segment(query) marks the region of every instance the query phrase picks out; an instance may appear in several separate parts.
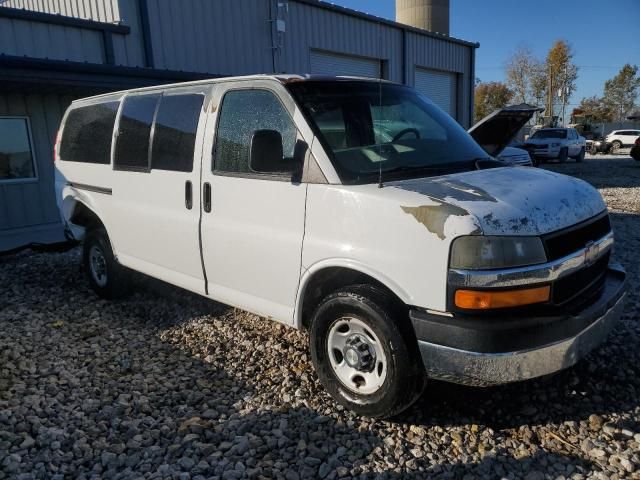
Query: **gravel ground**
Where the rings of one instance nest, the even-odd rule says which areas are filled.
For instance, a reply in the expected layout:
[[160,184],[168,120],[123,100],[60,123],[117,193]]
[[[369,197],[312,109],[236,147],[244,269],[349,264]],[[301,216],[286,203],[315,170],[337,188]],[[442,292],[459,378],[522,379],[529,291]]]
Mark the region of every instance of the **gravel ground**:
[[152,280],[139,278],[135,295],[121,302],[98,301],[80,273],[78,249],[65,253],[24,253],[0,258],[0,478],[285,478],[527,478],[640,478],[640,327],[638,322],[640,265],[636,260],[640,245],[640,165],[629,158],[588,158],[584,164],[551,165],[544,167],[583,178],[600,188],[610,207],[618,241],[616,258],[628,267],[631,294],[621,324],[605,345],[572,369],[544,379],[489,389],[478,389],[431,382],[420,401],[411,410],[391,422],[363,419],[341,409],[324,393],[310,364],[306,335],[265,320],[200,298]]

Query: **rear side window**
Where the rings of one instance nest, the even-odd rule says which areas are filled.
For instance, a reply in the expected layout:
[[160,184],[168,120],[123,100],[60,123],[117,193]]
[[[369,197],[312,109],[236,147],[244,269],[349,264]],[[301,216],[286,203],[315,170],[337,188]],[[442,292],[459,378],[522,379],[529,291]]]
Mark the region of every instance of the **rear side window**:
[[160,95],[145,95],[125,98],[119,123],[114,162],[114,168],[122,170],[149,171],[149,147],[151,128],[156,108]]
[[265,129],[278,131],[282,135],[284,159],[293,159],[297,135],[297,130],[291,118],[278,98],[271,92],[264,90],[238,90],[228,92],[224,97],[220,113],[214,158],[214,170],[222,172],[237,173],[253,173],[249,167],[249,153],[251,140],[255,131]]
[[193,161],[197,129],[204,96],[199,94],[187,94],[181,95],[163,96],[157,114],[153,138],[152,155],[152,169],[186,172],[191,172],[193,168]]
[[101,164],[110,164],[112,135],[119,104],[117,101],[75,108],[68,113],[64,127],[60,145],[60,158],[65,161]]

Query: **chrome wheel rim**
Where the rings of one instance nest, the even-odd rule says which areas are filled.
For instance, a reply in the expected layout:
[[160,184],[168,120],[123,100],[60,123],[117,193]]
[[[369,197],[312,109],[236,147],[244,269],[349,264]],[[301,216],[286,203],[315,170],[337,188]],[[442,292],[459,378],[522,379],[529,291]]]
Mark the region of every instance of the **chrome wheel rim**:
[[349,390],[357,394],[369,395],[378,391],[383,385],[386,379],[387,371],[387,359],[381,341],[369,326],[361,320],[351,317],[342,317],[333,323],[329,331],[327,342],[327,353],[332,368],[339,381]]
[[93,279],[99,287],[105,287],[108,282],[106,260],[104,254],[101,248],[95,245],[91,247],[89,254],[89,261],[91,274]]

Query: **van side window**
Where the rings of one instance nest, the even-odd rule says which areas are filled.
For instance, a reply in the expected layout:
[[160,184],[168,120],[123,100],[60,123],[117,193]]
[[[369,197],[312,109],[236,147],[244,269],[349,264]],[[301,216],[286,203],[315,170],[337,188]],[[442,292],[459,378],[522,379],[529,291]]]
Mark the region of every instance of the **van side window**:
[[253,173],[249,167],[249,157],[250,143],[254,132],[258,130],[276,130],[281,134],[283,142],[283,150],[285,159],[293,159],[297,135],[297,130],[290,116],[278,98],[272,93],[266,90],[237,90],[226,93],[223,100],[218,121],[217,137],[214,149],[214,171],[237,173]]
[[187,172],[191,172],[193,168],[193,161],[198,124],[204,98],[202,94],[186,94],[178,95],[164,96],[161,100],[156,118],[153,138],[151,168],[153,169]]
[[119,105],[119,101],[113,101],[71,109],[67,117],[63,129],[63,133],[60,144],[60,158],[65,161],[101,164],[111,164],[111,146],[113,131]]
[[146,95],[140,96],[127,97],[124,101],[120,118],[114,160],[114,168],[121,170],[149,171],[149,147],[151,128],[155,111],[160,95]]

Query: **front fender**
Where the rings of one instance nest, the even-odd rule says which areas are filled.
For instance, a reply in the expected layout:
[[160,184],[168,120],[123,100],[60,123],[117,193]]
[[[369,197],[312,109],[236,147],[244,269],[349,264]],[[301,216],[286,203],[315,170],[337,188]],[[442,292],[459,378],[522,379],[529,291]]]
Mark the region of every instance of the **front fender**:
[[368,276],[379,282],[386,287],[405,303],[409,303],[410,296],[406,290],[391,278],[379,271],[365,264],[349,258],[328,258],[315,263],[308,268],[302,273],[297,293],[294,314],[294,326],[299,330],[302,326],[302,311],[304,298],[306,289],[314,275],[329,268],[345,268]]

